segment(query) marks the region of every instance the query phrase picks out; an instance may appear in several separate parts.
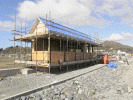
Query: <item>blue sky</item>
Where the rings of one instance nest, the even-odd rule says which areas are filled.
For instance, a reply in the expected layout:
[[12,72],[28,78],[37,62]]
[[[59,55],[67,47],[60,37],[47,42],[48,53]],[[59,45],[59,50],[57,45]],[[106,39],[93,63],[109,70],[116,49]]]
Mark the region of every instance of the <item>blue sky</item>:
[[[24,25],[25,18],[27,19],[27,23],[28,25],[32,25],[35,20],[38,16],[45,18],[46,14],[48,14],[50,10],[51,11],[52,19],[56,22],[58,22],[66,25],[67,20],[69,25],[69,26],[77,30],[77,26],[78,26],[78,30],[84,33],[86,28],[86,33],[92,35],[90,36],[95,36],[95,33],[98,32],[98,35],[100,39],[105,40],[109,40],[118,41],[121,43],[128,45],[133,46],[133,18],[133,1],[131,0],[0,0],[0,48],[5,48],[11,46],[13,46],[13,42],[8,40],[13,40],[13,37],[10,30],[14,28],[14,19],[15,13],[16,11],[17,19],[17,28],[19,28],[22,21],[23,25]],[[16,45],[19,45],[19,41],[18,44],[16,41]]]

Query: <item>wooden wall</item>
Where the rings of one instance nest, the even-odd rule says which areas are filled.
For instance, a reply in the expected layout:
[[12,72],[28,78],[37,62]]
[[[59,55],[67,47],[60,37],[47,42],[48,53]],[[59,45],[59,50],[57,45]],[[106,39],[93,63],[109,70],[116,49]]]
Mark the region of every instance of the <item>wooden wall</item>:
[[[42,34],[43,33],[43,34],[47,34],[47,32],[46,31],[48,31],[48,29],[44,26],[44,24],[41,22],[38,23],[37,27],[34,28],[34,30],[32,34],[36,34],[37,33],[37,36],[38,34]],[[46,31],[45,30],[46,29]],[[46,32],[46,33],[45,32]]]
[[[58,40],[51,40],[51,63],[63,62],[65,61],[66,63],[67,59],[67,49],[64,47],[66,47],[66,43],[63,43],[62,41],[62,46],[61,50],[62,50],[60,53],[60,41]],[[43,39],[38,39],[37,42],[37,61],[39,61],[43,62],[43,56],[44,58],[44,62],[48,62],[49,60],[48,44],[48,39],[45,39],[44,42],[44,53],[43,50]],[[68,61],[73,61],[77,60],[76,61],[88,59],[93,58],[93,57],[92,53],[83,53],[83,50],[79,49],[71,49],[69,46],[68,53]],[[36,61],[36,44],[33,39],[32,44],[32,60],[35,61]],[[75,54],[76,52],[76,56]],[[60,58],[61,56],[61,60]]]
[[36,54],[37,56],[37,61],[42,61],[43,63],[43,54],[44,56],[44,62],[47,62],[49,60],[48,57],[48,51],[44,51],[44,54],[43,51],[37,51],[37,55],[35,50],[33,53],[32,51],[32,60],[35,61],[36,61]]
[[[56,51],[51,51],[51,62],[53,63],[60,62],[64,62],[64,52]],[[61,60],[60,58],[61,56]]]

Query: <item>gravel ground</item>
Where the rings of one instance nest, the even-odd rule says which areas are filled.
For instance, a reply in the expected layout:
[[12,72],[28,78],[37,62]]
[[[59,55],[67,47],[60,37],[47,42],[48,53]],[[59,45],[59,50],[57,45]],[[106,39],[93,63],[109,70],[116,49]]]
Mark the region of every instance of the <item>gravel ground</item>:
[[41,87],[54,83],[62,81],[76,76],[81,74],[86,73],[89,71],[96,70],[94,69],[100,68],[104,66],[103,64],[97,64],[99,65],[95,65],[91,67],[80,69],[72,71],[66,73],[58,74],[51,74],[45,73],[47,74],[38,73],[36,76],[36,73],[34,73],[27,75],[20,75],[10,76],[5,78],[0,81],[0,99],[8,97],[14,95],[27,91],[37,88]]
[[[103,67],[99,69],[83,75],[70,80],[58,85],[52,86],[50,88],[25,96],[23,96],[19,98],[16,99],[18,100],[132,100],[133,98],[133,94],[132,90],[133,86],[132,78],[133,74],[133,70],[132,66],[133,64],[127,65],[127,63],[114,62],[119,66],[117,68],[113,68]],[[3,79],[0,79],[0,99],[3,95],[3,98],[11,95],[12,94],[16,94],[22,91],[30,90],[49,83],[58,81],[69,78],[88,71],[89,69],[93,70],[94,67],[97,68],[97,64],[95,66],[88,68],[81,69],[66,73],[60,75],[54,74],[40,74],[36,75],[35,73],[27,75],[22,75],[10,76]]]
[[[21,96],[23,97],[16,99],[19,100],[133,100],[133,92],[131,88],[131,77],[130,79],[130,83],[129,81],[128,73],[131,69],[132,68],[132,64],[128,65],[125,63],[123,64],[118,62],[114,62],[119,66],[116,68],[112,68],[104,67],[95,71],[86,74],[68,81],[58,85],[52,86],[49,88],[42,91],[37,92],[33,94],[26,96]],[[127,76],[128,78],[126,78]]]

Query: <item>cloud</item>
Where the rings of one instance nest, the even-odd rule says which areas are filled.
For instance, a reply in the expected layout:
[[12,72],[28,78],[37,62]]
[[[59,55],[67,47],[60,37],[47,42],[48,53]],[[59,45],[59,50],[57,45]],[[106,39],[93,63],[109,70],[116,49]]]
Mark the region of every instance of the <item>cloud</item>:
[[0,25],[1,27],[10,28],[14,26],[14,22],[8,21],[0,21]]
[[133,24],[130,24],[131,27],[133,27]]
[[[129,0],[130,1],[124,0],[102,0],[103,4],[102,2],[102,6],[98,6],[93,10],[97,13],[98,13],[109,16],[110,18],[111,16],[113,21],[113,17],[117,17],[115,16],[119,17],[120,21],[121,19],[120,24],[131,24],[129,23],[133,22],[133,18],[132,20],[133,14],[133,2],[132,2]],[[114,21],[116,21],[115,19]]]
[[132,41],[133,39],[133,34],[131,33],[122,33],[120,34],[113,34],[108,38],[102,40],[106,41],[104,40],[113,41]]
[[20,3],[17,9],[18,11],[18,15],[19,17],[25,19],[26,17],[29,21],[30,20],[37,18],[38,16],[46,18],[45,17],[47,13],[48,15],[50,10],[51,11],[51,15],[54,20],[62,22],[67,22],[67,19],[69,23],[75,25],[92,25],[100,27],[104,27],[106,25],[112,25],[112,23],[117,22],[118,19],[118,23],[123,24],[129,24],[133,21],[132,16],[133,18],[133,4],[131,1],[123,0],[36,0],[35,2],[26,0]]
[[107,40],[112,41],[110,40],[114,41],[121,40],[124,38],[119,34],[113,34],[108,38],[104,40]]
[[37,18],[38,16],[46,18],[45,17],[47,13],[48,15],[50,10],[51,11],[51,15],[52,19],[57,20],[55,21],[65,22],[65,24],[68,20],[68,23],[75,25],[93,25],[101,27],[104,26],[105,23],[107,23],[105,19],[104,18],[98,19],[95,17],[91,16],[93,6],[96,6],[92,3],[95,1],[91,0],[42,0],[34,2],[32,1],[25,1],[21,3],[20,4],[18,8],[18,16],[21,18],[28,18],[26,19],[31,20]]
[[0,21],[0,30],[5,31],[9,31],[7,32],[11,31],[11,30],[14,26],[14,22],[8,21]]
[[[34,20],[38,17],[42,17],[45,18],[47,13],[48,15],[50,10],[51,12],[51,19],[53,19],[58,22],[63,22],[63,24],[68,22],[69,24],[79,26],[85,25],[96,26],[100,28],[102,28],[107,25],[112,25],[117,23],[120,24],[130,24],[128,25],[132,26],[133,18],[133,2],[125,0],[34,0],[34,2],[30,0],[26,0],[24,1],[19,3],[18,7],[17,8],[18,14],[17,12],[17,17],[22,20],[26,18],[29,21]],[[13,22],[8,22],[10,21],[4,22],[0,22],[5,24],[3,27],[12,27]],[[6,24],[7,23],[12,23],[10,24]],[[9,16],[12,17],[13,19],[13,16]],[[19,25],[20,27],[20,22]]]
[[132,47],[133,47],[133,44],[128,45]]
[[[0,31],[7,32],[11,32],[11,30],[13,30],[15,26],[15,22],[9,21],[0,21]],[[21,21],[20,20],[16,20],[16,28],[20,27],[19,28],[20,30],[21,25]],[[22,27],[26,26],[25,25],[24,21],[23,23],[22,21]]]

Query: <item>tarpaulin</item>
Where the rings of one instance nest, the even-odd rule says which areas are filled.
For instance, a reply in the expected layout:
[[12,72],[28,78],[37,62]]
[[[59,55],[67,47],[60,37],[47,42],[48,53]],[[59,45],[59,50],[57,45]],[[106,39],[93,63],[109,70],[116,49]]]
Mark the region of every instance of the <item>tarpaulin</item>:
[[117,66],[112,60],[107,66],[107,67],[112,68],[117,68]]

